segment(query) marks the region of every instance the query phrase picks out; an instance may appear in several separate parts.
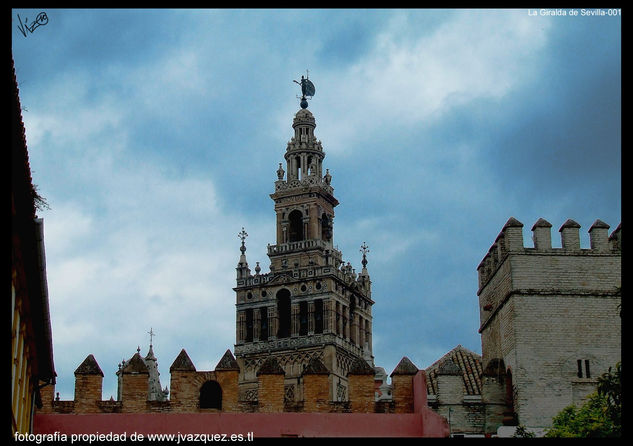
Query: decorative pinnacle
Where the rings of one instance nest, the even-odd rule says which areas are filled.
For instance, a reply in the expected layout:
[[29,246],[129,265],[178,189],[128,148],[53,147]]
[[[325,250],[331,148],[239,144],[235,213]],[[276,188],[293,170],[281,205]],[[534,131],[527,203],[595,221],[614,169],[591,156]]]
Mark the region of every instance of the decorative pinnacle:
[[240,251],[244,254],[246,250],[245,244],[245,240],[248,235],[244,229],[244,227],[242,227],[242,231],[239,233],[238,234],[238,238],[242,239],[241,240],[241,244]]
[[370,252],[369,249],[370,248],[366,245],[366,241],[362,243],[360,251],[363,255],[362,264],[364,269],[365,269],[367,264],[366,253]]
[[154,345],[153,344],[153,336],[155,336],[155,335],[152,328],[149,329],[151,330],[147,333],[150,335],[150,346]]

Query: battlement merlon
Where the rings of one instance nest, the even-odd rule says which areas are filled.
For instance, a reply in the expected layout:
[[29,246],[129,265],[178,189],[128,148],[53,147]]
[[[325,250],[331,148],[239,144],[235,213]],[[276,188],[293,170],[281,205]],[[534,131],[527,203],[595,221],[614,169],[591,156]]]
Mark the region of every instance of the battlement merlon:
[[590,249],[581,249],[580,244],[579,230],[581,226],[573,220],[569,219],[560,227],[561,239],[561,248],[552,248],[551,237],[551,224],[541,217],[532,227],[534,247],[525,247],[523,239],[523,224],[512,216],[506,223],[477,268],[479,279],[479,294],[509,254],[569,256],[621,255],[621,222],[609,237],[608,233],[609,225],[598,219],[593,224],[589,229],[590,243]]

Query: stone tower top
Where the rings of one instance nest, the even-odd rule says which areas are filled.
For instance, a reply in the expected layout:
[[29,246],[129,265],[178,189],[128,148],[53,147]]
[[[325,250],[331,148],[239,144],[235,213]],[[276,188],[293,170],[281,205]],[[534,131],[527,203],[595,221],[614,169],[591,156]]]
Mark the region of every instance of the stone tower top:
[[[284,156],[286,163],[286,172],[280,164],[276,172],[278,180],[275,184],[275,191],[277,192],[293,188],[319,186],[331,195],[334,191],[330,185],[331,177],[328,171],[324,177],[322,165],[325,155],[321,142],[315,136],[316,121],[312,113],[306,109],[301,109],[295,115],[292,126],[294,130],[294,135],[287,144],[286,152]],[[287,178],[284,182],[284,176],[287,172]]]

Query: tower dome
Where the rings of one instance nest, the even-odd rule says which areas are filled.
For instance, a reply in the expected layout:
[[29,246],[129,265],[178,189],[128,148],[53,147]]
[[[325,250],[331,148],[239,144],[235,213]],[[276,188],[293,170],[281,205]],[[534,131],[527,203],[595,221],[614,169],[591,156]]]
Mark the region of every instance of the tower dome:
[[295,115],[293,122],[293,129],[300,125],[309,125],[314,128],[316,125],[315,119],[312,113],[307,109],[300,109]]

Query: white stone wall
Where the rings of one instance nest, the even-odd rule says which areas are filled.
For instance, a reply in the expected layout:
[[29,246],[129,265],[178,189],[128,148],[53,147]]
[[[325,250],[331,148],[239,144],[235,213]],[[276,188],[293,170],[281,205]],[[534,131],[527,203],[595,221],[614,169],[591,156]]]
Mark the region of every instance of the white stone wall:
[[[520,424],[530,427],[549,427],[554,416],[567,405],[581,402],[595,387],[598,377],[621,359],[621,319],[620,315],[621,255],[619,243],[609,245],[606,241],[606,228],[601,235],[596,231],[593,236],[591,249],[581,249],[576,242],[578,228],[565,224],[561,231],[565,233],[567,243],[563,243],[563,248],[552,248],[545,227],[537,227],[539,243],[536,248],[522,247],[520,222],[510,219],[479,266],[480,281],[479,298],[482,344],[482,360],[484,368],[491,359],[501,358],[512,375],[514,406]],[[581,360],[582,376],[578,376],[578,360]],[[586,377],[586,360],[590,368],[590,377]]]
[[[514,297],[515,331],[514,345],[516,345],[515,366],[512,370],[517,399],[515,406],[521,424],[533,427],[550,426],[552,418],[566,406],[578,401],[581,393],[585,396],[591,386],[595,391],[596,378],[621,359],[621,326],[618,305],[620,300],[615,298],[578,296],[546,296],[529,295]],[[577,360],[581,360],[583,378],[578,378]],[[590,378],[586,378],[585,359],[590,361]],[[574,387],[577,394],[574,398]]]

